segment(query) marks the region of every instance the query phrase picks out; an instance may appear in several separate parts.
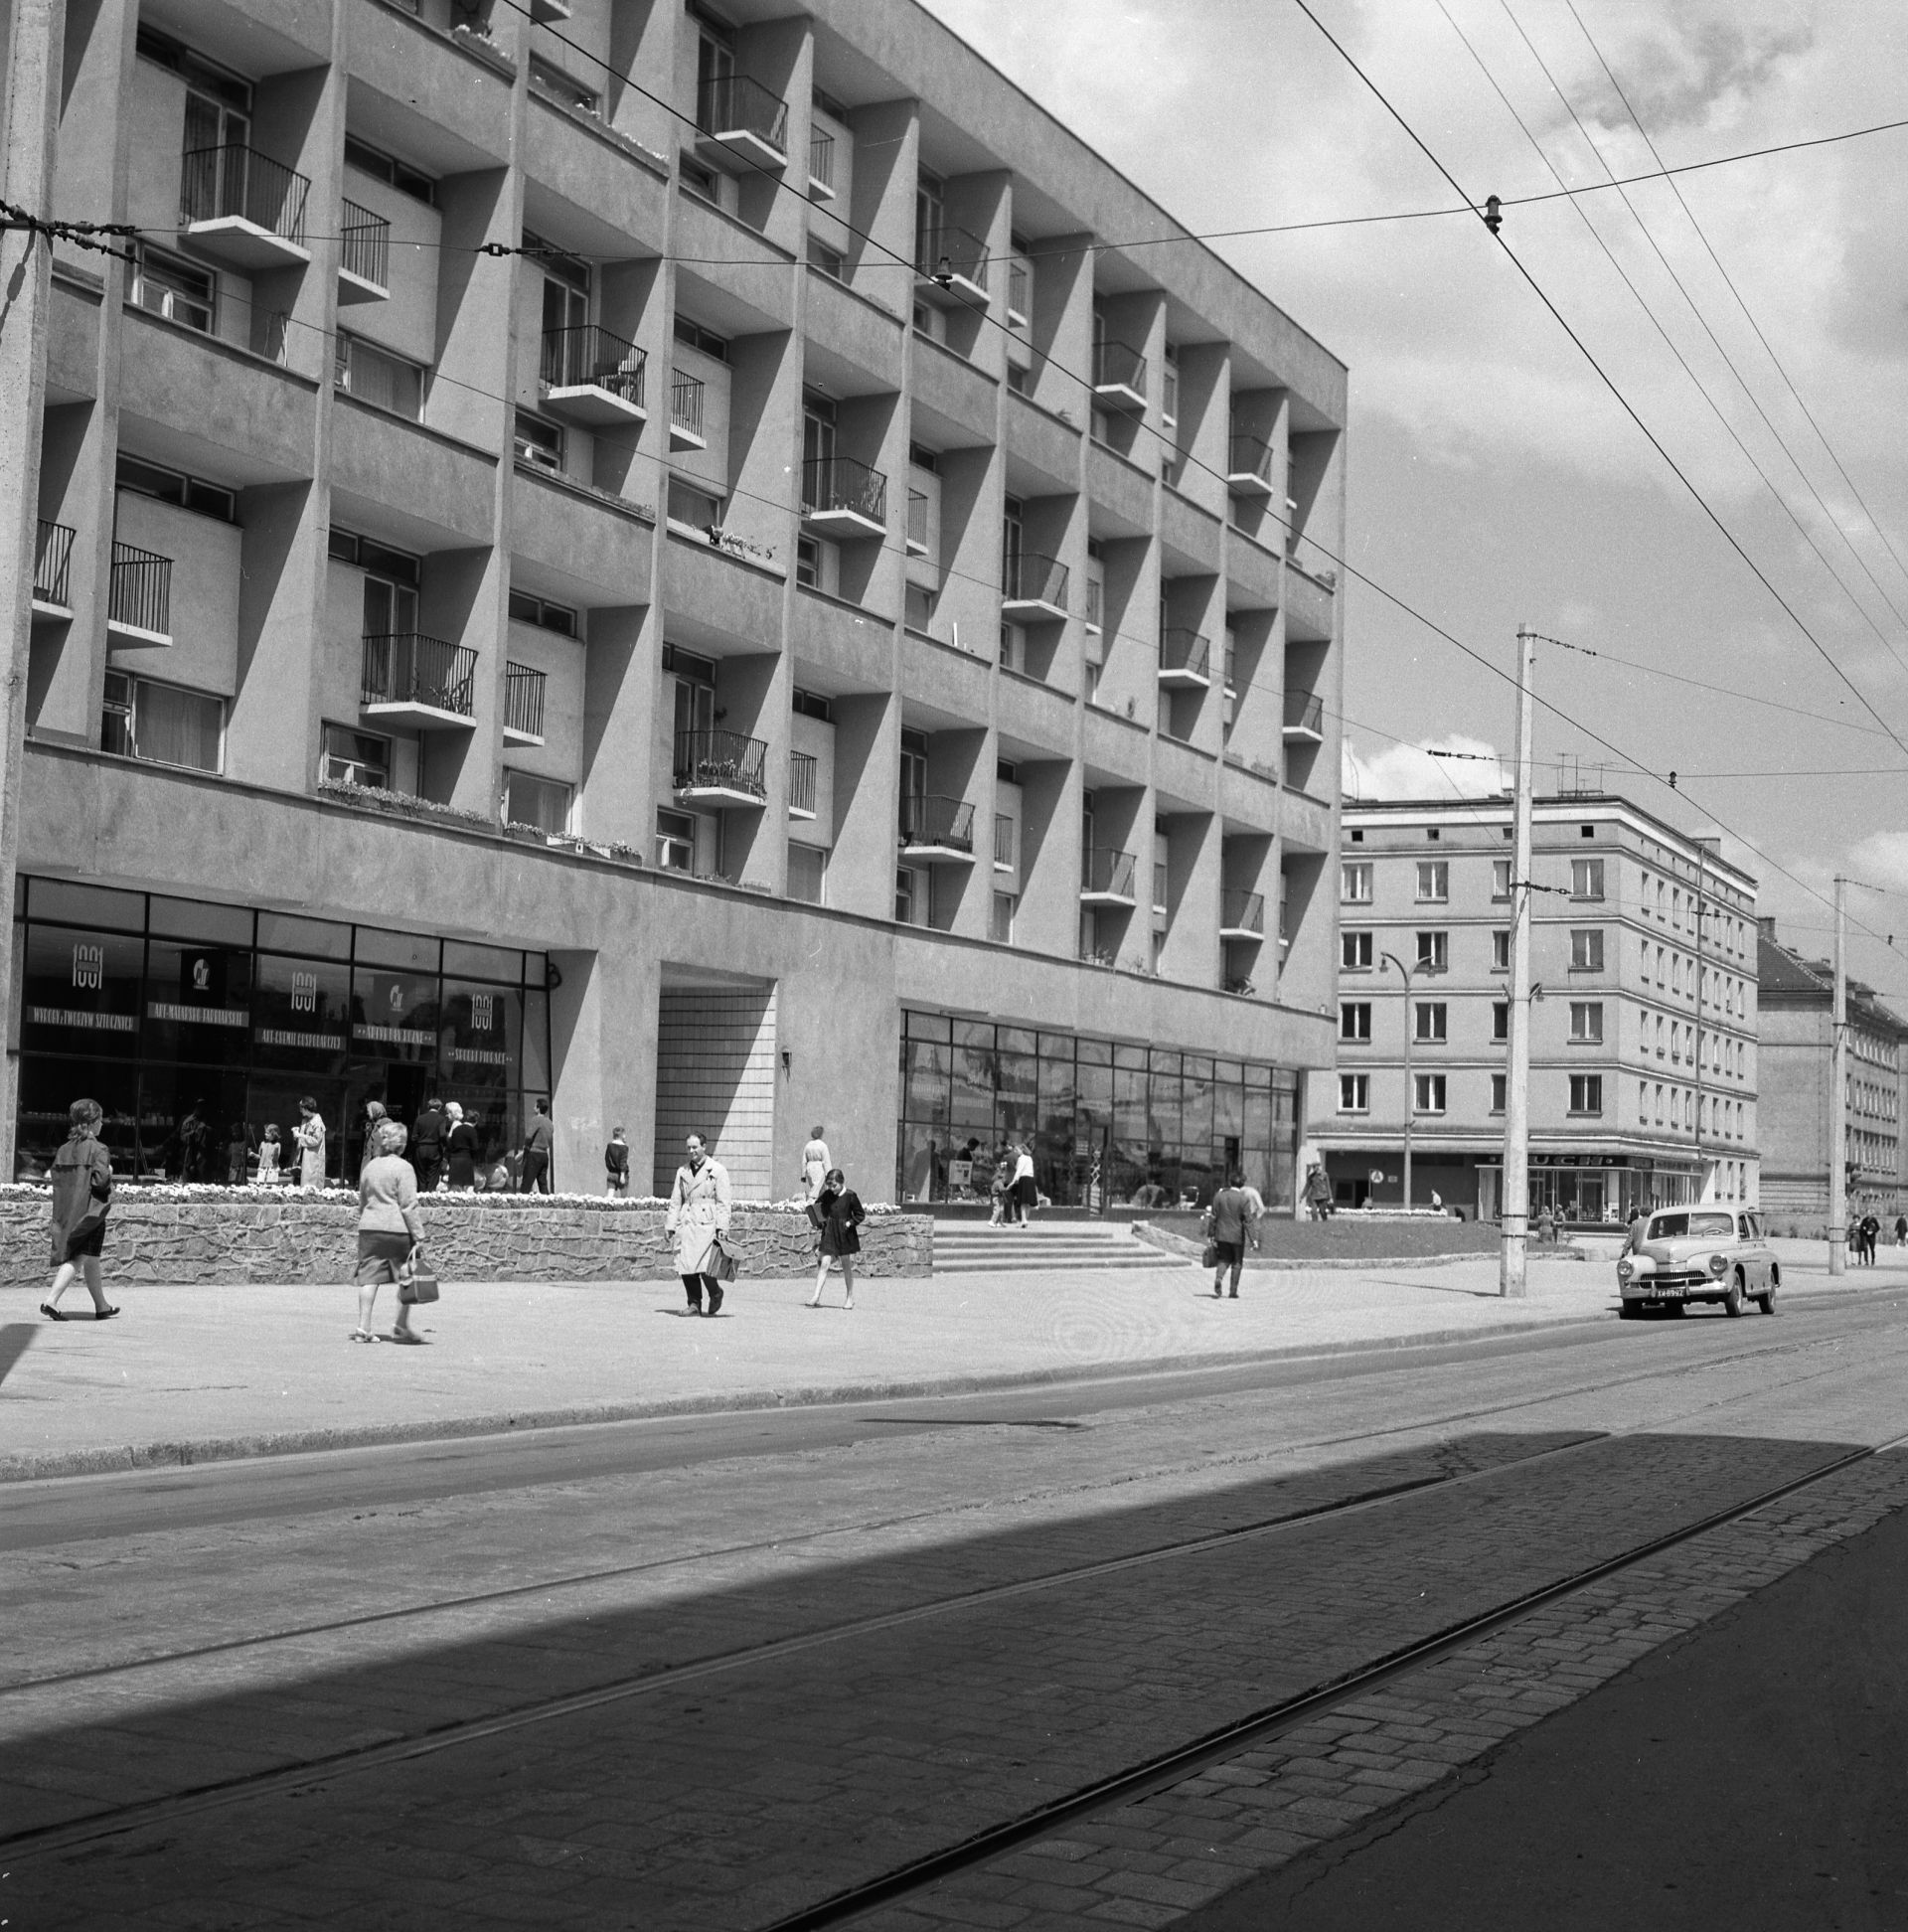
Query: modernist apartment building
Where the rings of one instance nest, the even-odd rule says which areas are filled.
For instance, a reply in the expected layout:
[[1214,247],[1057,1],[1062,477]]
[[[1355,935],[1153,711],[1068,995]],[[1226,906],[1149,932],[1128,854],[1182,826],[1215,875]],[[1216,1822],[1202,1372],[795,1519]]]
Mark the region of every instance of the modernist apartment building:
[[19,1170],[43,1161],[75,1092],[96,1091],[126,1164],[175,1172],[181,1119],[291,1123],[299,1095],[316,1097],[349,1168],[366,1097],[410,1115],[429,1089],[463,1100],[494,1148],[513,1141],[532,1095],[554,1094],[558,1184],[592,1187],[611,1126],[666,1186],[687,1129],[707,1130],[745,1197],[787,1195],[815,1121],[868,1197],[944,1198],[951,1155],[1030,1138],[1056,1202],[1199,1185],[1237,1159],[1273,1201],[1290,1201],[1304,1072],[1331,1066],[1340,647],[1346,371],[1322,346],[917,6],[656,0],[101,0],[68,8],[54,214],[133,226],[122,259],[58,245],[47,365],[20,869],[26,974],[15,1012]]
[[[1773,916],[1759,920],[1763,1132],[1762,1199],[1770,1210],[1819,1221],[1828,1214],[1832,1126],[1833,967],[1827,961],[1809,958],[1780,943]],[[1907,1027],[1865,984],[1851,980],[1847,987],[1848,1061],[1843,1094],[1847,1199],[1851,1212],[1872,1211],[1889,1222],[1908,1206],[1908,1148],[1901,1131]]]
[[[1757,936],[1754,879],[1720,860],[1714,840],[1687,837],[1618,796],[1585,794],[1538,798],[1533,810],[1529,1129],[1530,1212],[1547,1206],[1567,1220],[1626,1218],[1637,1207],[1700,1200],[1757,1201]],[[1321,1094],[1310,1115],[1311,1135],[1343,1203],[1400,1201],[1406,1110],[1413,1130],[1413,1197],[1495,1218],[1501,1204],[1512,881],[1510,802],[1499,798],[1345,805],[1343,816],[1337,1094]]]

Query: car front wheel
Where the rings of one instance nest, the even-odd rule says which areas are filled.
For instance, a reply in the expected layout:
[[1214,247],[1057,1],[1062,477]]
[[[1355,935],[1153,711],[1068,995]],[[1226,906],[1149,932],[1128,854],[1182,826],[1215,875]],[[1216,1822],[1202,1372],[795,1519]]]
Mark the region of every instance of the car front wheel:
[[1730,1280],[1723,1297],[1723,1306],[1727,1315],[1732,1318],[1740,1317],[1743,1312],[1744,1302],[1744,1286],[1742,1274],[1738,1271]]
[[1766,1290],[1755,1299],[1762,1315],[1771,1316],[1776,1313],[1777,1288],[1773,1276]]

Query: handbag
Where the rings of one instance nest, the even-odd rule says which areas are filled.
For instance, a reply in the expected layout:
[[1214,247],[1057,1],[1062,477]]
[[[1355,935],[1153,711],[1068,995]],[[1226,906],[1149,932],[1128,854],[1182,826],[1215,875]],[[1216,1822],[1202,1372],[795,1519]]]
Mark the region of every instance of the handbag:
[[1217,1242],[1208,1238],[1201,1252],[1200,1265],[1206,1269],[1216,1268],[1219,1264],[1220,1258]]
[[408,1305],[436,1302],[439,1298],[438,1277],[430,1270],[420,1245],[414,1246],[399,1269],[398,1298],[400,1303]]
[[737,1259],[718,1235],[713,1245],[713,1264],[707,1271],[711,1278],[719,1283],[733,1282],[737,1274]]

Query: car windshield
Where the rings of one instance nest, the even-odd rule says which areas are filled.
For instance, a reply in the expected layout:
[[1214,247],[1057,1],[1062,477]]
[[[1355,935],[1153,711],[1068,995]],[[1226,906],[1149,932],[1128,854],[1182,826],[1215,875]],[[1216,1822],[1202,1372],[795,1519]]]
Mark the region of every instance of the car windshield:
[[1657,1215],[1651,1223],[1649,1238],[1659,1240],[1692,1237],[1731,1237],[1734,1232],[1733,1216],[1726,1212],[1676,1212]]

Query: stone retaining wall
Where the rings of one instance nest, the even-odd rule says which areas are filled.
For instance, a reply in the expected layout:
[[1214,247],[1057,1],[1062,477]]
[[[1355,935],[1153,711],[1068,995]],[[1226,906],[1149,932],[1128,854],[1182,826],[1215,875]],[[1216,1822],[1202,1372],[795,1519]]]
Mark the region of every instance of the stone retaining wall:
[[[103,1266],[108,1281],[155,1283],[346,1283],[355,1273],[357,1203],[351,1199],[236,1192],[222,1199],[143,1199],[136,1189],[120,1189],[109,1213]],[[421,1206],[428,1256],[443,1279],[454,1281],[655,1280],[676,1276],[661,1209],[582,1202],[460,1202],[436,1195]],[[742,1204],[732,1210],[731,1229],[743,1277],[793,1277],[813,1272],[814,1234],[801,1212]],[[0,1198],[0,1281],[13,1287],[44,1286],[50,1274],[48,1197],[40,1191]],[[876,1209],[863,1225],[859,1271],[873,1277],[921,1277],[932,1273],[932,1226],[929,1217]]]

